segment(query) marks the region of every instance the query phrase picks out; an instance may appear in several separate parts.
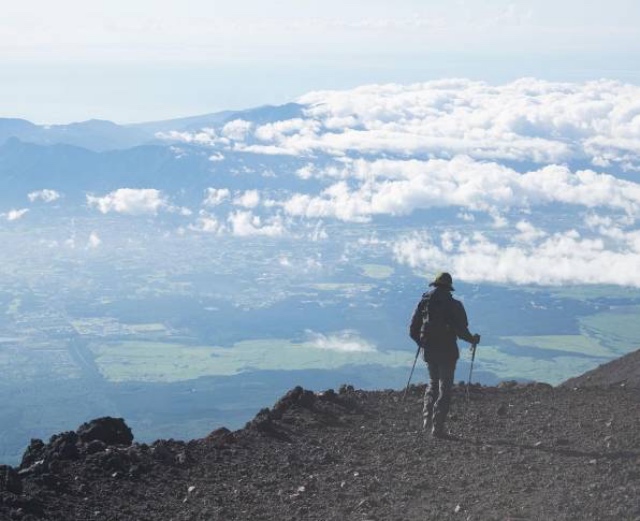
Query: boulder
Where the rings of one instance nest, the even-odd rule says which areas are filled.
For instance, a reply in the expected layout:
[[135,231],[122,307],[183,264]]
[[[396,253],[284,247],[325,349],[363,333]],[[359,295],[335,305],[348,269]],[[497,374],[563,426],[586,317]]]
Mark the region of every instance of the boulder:
[[83,443],[89,443],[96,440],[100,441],[109,446],[118,445],[123,445],[128,446],[132,444],[134,438],[131,430],[126,424],[122,418],[102,417],[83,424],[77,430],[77,434]]

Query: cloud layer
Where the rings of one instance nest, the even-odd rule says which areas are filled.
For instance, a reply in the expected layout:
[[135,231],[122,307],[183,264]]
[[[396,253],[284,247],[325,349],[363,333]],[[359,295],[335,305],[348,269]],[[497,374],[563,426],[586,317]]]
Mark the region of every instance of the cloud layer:
[[295,194],[281,204],[288,215],[312,218],[334,218],[346,221],[368,221],[374,215],[403,216],[421,209],[455,207],[475,212],[487,212],[491,214],[516,208],[525,209],[559,203],[588,208],[602,208],[625,213],[637,217],[640,213],[640,185],[608,175],[589,170],[573,172],[565,166],[554,165],[523,173],[497,163],[479,162],[463,155],[449,160],[377,160],[371,161],[359,160],[346,162],[342,168],[332,172],[339,179],[317,195]]
[[627,171],[640,171],[640,87],[606,80],[583,83],[555,83],[531,79],[524,79],[500,86],[470,80],[456,79],[405,85],[371,85],[344,91],[318,91],[302,96],[296,101],[306,106],[305,117],[290,119],[259,125],[241,119],[230,122],[220,129],[204,129],[198,132],[166,133],[161,136],[173,140],[213,145],[228,150],[243,150],[260,154],[311,156],[322,153],[334,156],[389,154],[401,157],[442,158],[464,155],[481,160],[532,162],[543,164],[573,162],[588,163],[595,167],[615,166]]
[[392,244],[396,260],[422,272],[435,273],[445,267],[456,274],[457,278],[469,282],[487,282],[518,284],[559,285],[570,284],[609,284],[640,287],[640,279],[637,268],[640,262],[640,231],[622,233],[618,240],[608,244],[602,237],[585,237],[574,230],[549,235],[543,232],[523,239],[517,235],[505,243],[491,239],[481,233],[465,234],[444,234],[439,237],[425,234],[402,238]]
[[159,210],[168,206],[167,200],[159,190],[155,189],[139,189],[121,188],[110,193],[102,197],[91,195],[87,195],[87,202],[90,207],[95,208],[104,214],[113,212],[117,213],[133,215],[153,215],[157,214]]
[[360,337],[357,332],[350,330],[341,331],[333,334],[326,335],[308,330],[306,333],[308,338],[307,344],[318,349],[353,353],[357,352],[368,353],[376,352],[375,346]]
[[50,203],[60,199],[61,195],[60,193],[54,190],[48,189],[44,189],[32,192],[28,194],[28,198],[30,202],[34,202],[39,200],[46,203]]
[[397,158],[446,159],[461,155],[481,160],[535,163],[540,165],[574,163],[599,168],[615,167],[631,172],[640,170],[640,86],[604,80],[581,83],[556,83],[527,78],[496,87],[483,82],[460,79],[445,80],[406,85],[393,84],[365,86],[349,90],[312,92],[296,100],[305,107],[304,116],[263,124],[236,119],[217,129],[209,128],[194,132],[171,132],[160,135],[166,139],[206,145],[219,149],[215,158],[224,150],[239,150],[268,155],[277,154],[313,157],[320,153],[336,157],[393,156]]
[[[635,180],[640,171],[640,87],[605,80],[582,83],[556,83],[527,78],[499,86],[460,78],[407,85],[370,85],[343,91],[312,92],[296,100],[304,109],[294,117],[248,120],[234,119],[216,127],[190,132],[168,132],[158,137],[204,149],[217,169],[225,169],[230,158],[241,157],[239,168],[245,173],[268,156],[280,156],[271,177],[279,178],[279,188],[254,188],[248,183],[241,189],[223,186],[209,187],[194,218],[186,229],[215,235],[293,237],[314,241],[332,240],[327,223],[356,228],[362,224],[398,223],[391,237],[379,236],[378,248],[386,248],[395,261],[425,271],[451,270],[464,280],[531,284],[608,283],[640,286],[640,274],[635,275],[640,253],[637,225],[640,214],[640,184]],[[156,190],[121,189],[102,197],[88,196],[88,204],[104,213],[154,214],[171,208],[164,195]],[[425,214],[432,220],[420,225]]]

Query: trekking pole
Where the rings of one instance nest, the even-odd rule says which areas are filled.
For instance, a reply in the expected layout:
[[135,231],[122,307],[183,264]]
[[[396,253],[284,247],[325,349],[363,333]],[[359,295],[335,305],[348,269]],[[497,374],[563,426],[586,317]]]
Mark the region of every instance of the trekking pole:
[[469,388],[471,381],[474,361],[476,352],[477,344],[473,343],[471,347],[471,350],[472,354],[470,367],[468,381],[467,379],[466,392],[466,400],[468,406],[469,398]]
[[404,401],[406,397],[409,387],[412,376],[415,368],[420,351],[422,347],[418,344],[418,348],[415,356],[413,364],[405,390],[402,401],[403,400]]

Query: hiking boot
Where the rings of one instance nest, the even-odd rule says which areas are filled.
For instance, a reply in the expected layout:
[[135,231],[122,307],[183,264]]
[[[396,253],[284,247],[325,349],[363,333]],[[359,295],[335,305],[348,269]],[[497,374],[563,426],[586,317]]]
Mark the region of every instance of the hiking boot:
[[432,437],[445,440],[456,441],[460,439],[459,437],[455,435],[450,432],[445,431],[443,426],[437,426],[435,424],[431,432]]

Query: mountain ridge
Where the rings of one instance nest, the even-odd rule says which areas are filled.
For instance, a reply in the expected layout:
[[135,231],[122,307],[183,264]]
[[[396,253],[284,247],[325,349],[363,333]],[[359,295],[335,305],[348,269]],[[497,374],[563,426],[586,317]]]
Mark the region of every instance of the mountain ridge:
[[575,387],[598,386],[614,386],[619,385],[640,388],[640,350],[636,350],[621,357],[612,360],[599,366],[592,370],[563,382],[562,386]]
[[638,407],[638,390],[631,387],[553,387],[547,384],[506,382],[496,387],[457,385],[453,392],[453,408],[448,426],[459,436],[457,440],[435,440],[421,431],[421,405],[424,385],[411,385],[406,396],[395,390],[361,391],[345,384],[337,391],[312,392],[297,386],[235,433],[220,426],[204,438],[190,441],[160,440],[150,444],[132,444],[132,434],[122,419],[102,418],[83,424],[78,430],[53,436],[48,444],[32,439],[19,468],[0,467],[0,519],[117,519],[121,520],[198,519],[223,520],[257,519],[308,520],[417,519],[636,519],[640,514],[638,419],[628,411]]
[[281,105],[266,105],[240,110],[230,110],[172,119],[128,124],[119,124],[109,120],[93,119],[65,124],[41,125],[19,118],[0,118],[0,146],[12,137],[22,141],[39,145],[73,145],[97,152],[128,149],[138,146],[159,143],[156,133],[172,131],[181,132],[198,130],[204,128],[221,126],[232,120],[247,118],[259,124],[295,117],[302,114],[303,106],[294,102]]

